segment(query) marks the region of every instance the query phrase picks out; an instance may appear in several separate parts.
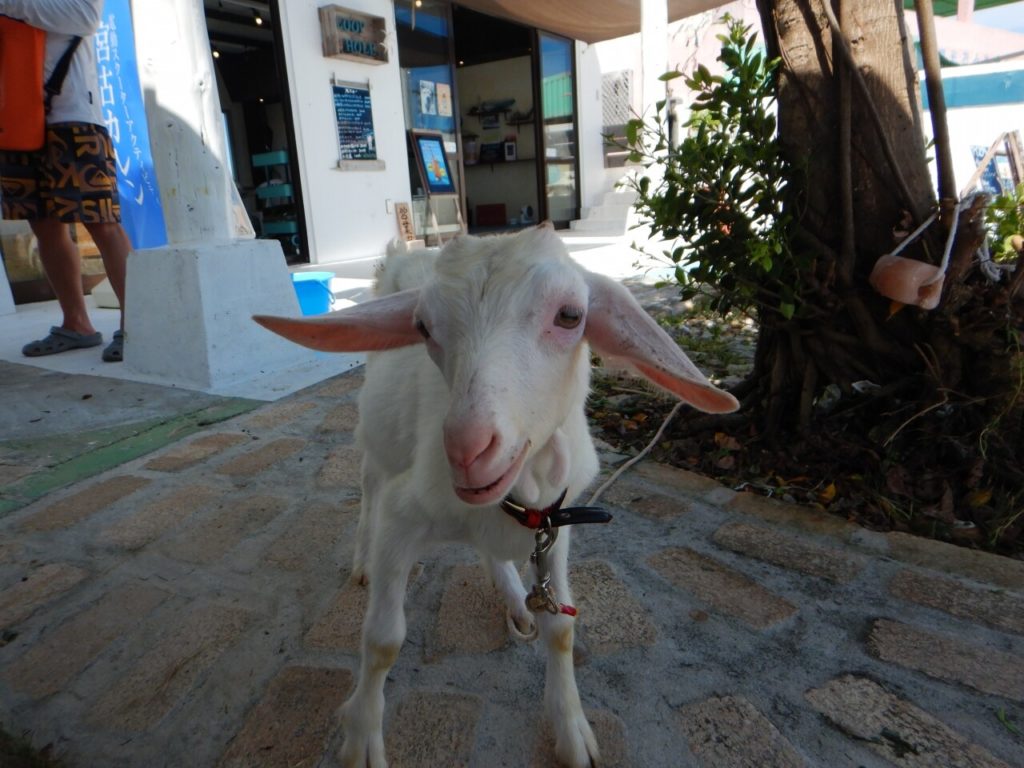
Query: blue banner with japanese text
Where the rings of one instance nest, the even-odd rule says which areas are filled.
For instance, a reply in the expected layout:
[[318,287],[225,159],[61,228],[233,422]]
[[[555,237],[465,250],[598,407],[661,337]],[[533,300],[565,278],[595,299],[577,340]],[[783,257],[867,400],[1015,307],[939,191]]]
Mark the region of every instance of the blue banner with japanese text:
[[100,96],[104,122],[112,138],[117,156],[119,191],[123,225],[135,249],[164,246],[168,241],[153,162],[143,98],[138,74],[130,0],[106,0],[99,29],[94,38],[97,57]]

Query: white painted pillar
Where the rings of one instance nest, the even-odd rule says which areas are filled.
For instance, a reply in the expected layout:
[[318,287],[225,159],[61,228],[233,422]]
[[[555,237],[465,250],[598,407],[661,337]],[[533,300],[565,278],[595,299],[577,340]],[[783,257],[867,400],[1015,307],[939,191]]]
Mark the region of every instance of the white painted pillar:
[[959,22],[969,23],[972,21],[975,3],[974,0],[958,0],[957,9],[957,18]]
[[643,115],[648,118],[653,117],[656,103],[666,98],[667,91],[666,82],[657,79],[668,70],[668,11],[667,0],[641,0],[641,54],[642,76],[642,99]]
[[0,264],[0,316],[16,313],[16,306],[14,303],[13,297],[8,278],[5,270]]
[[275,240],[255,240],[248,219],[238,213],[240,206],[227,161],[221,111],[201,0],[147,0],[135,3],[133,21],[154,161],[169,241],[166,247],[134,251],[129,260],[126,292],[125,367],[162,383],[209,391],[307,361],[307,353],[267,332],[250,320],[253,313],[299,315],[298,303],[280,244]]

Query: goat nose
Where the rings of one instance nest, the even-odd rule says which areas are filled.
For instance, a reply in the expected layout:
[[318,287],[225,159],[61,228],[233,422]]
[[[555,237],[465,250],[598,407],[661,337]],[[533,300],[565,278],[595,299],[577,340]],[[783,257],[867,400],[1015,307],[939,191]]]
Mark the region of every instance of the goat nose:
[[450,463],[457,468],[467,469],[478,461],[486,462],[498,449],[499,440],[497,435],[493,429],[482,425],[462,425],[457,428],[445,428],[444,433],[444,447]]

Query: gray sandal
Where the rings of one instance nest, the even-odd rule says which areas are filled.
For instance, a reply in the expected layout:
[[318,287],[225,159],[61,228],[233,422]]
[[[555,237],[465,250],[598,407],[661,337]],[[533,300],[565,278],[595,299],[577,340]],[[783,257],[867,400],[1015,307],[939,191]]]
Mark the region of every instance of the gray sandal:
[[120,330],[113,332],[112,342],[104,349],[102,356],[102,360],[106,362],[119,362],[123,361],[123,352],[124,332]]
[[30,357],[46,356],[76,349],[93,347],[101,344],[103,340],[102,333],[84,334],[55,326],[51,327],[49,335],[45,338],[28,343],[22,349],[23,355]]

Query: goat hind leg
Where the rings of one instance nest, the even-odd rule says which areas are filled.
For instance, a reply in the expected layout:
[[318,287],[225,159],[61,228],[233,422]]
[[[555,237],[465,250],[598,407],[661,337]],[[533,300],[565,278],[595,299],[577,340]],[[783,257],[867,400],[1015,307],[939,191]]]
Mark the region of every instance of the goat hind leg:
[[502,597],[506,605],[506,619],[510,633],[517,639],[529,641],[534,639],[537,634],[536,624],[532,614],[525,606],[526,591],[519,574],[512,562],[497,560],[481,552],[480,558],[488,573],[492,584]]

